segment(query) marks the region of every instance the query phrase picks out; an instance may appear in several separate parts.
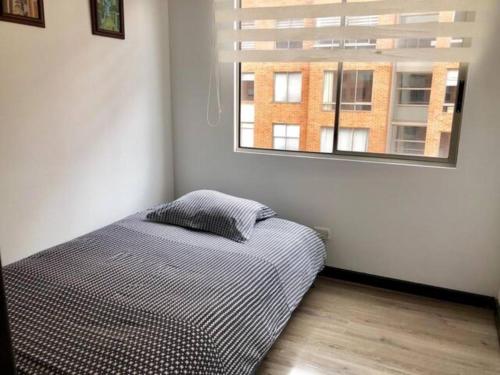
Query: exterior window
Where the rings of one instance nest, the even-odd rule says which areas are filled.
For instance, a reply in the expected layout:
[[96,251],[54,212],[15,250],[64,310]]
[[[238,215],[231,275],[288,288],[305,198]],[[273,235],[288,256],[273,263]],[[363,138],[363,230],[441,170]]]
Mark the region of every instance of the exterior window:
[[339,129],[339,136],[337,148],[341,151],[366,152],[368,148],[369,129],[361,128],[343,128],[343,127]]
[[[332,27],[341,25],[341,17],[320,17],[316,19],[316,27]],[[326,39],[324,40],[319,40],[315,41],[314,46],[316,48],[337,48],[341,45],[339,40]]]
[[457,95],[458,77],[458,70],[448,70],[447,75],[446,87],[444,103],[443,112],[453,113]]
[[403,105],[429,105],[432,85],[432,73],[411,73],[403,72],[398,74],[398,104]]
[[363,70],[344,70],[342,78],[342,85],[341,110],[352,111],[370,111],[372,108],[371,100],[372,102],[373,75],[373,71]]
[[240,115],[241,119],[240,128],[240,147],[254,147],[254,139],[255,117],[255,107],[253,103],[245,103],[241,105],[241,110]]
[[332,127],[321,127],[320,153],[331,153],[333,152],[334,140],[334,128]]
[[322,107],[323,111],[331,111],[335,110],[336,102],[336,94],[337,86],[336,77],[337,75],[335,71],[324,71],[323,88],[323,94]]
[[302,99],[302,73],[274,73],[274,101],[278,103],[300,103]]
[[273,148],[279,150],[298,151],[300,143],[300,125],[282,124],[273,124]]
[[[379,16],[347,16],[346,19],[346,26],[371,26],[378,25],[379,21]],[[365,49],[376,48],[376,39],[359,39],[355,40],[345,40],[345,48],[350,49]]]
[[[367,152],[368,150],[369,129],[363,128],[346,128],[342,127],[339,130],[338,150],[343,151],[363,152]],[[321,145],[320,152],[325,153],[329,153],[333,152],[334,140],[334,127],[321,127]]]
[[[377,25],[379,21],[377,16],[348,16],[346,19],[346,25],[351,26],[366,26]],[[357,40],[346,40],[343,42],[346,48],[352,49],[371,48],[376,48],[376,39],[361,39]],[[320,17],[316,19],[316,27],[328,27],[341,26],[341,17]],[[340,47],[341,41],[339,40],[326,39],[315,41],[314,48],[336,48]]]
[[427,130],[425,126],[408,126],[394,125],[393,128],[394,133],[393,152],[400,154],[417,155],[424,155],[425,150],[426,130]]
[[451,140],[451,133],[449,132],[441,132],[439,150],[439,157],[444,158],[448,158]]
[[240,146],[243,147],[254,147],[254,123],[241,122],[240,135]]
[[[293,19],[291,20],[280,20],[276,22],[276,28],[280,29],[287,28],[304,28],[304,19]],[[303,41],[276,41],[276,49],[303,49]]]
[[[413,14],[404,14],[400,16],[400,23],[403,24],[426,23],[433,22],[439,22],[439,13],[415,13]],[[418,38],[414,39],[398,39],[397,44],[397,48],[429,48],[436,47],[436,39],[432,38]]]
[[241,100],[244,101],[254,101],[254,86],[255,74],[253,73],[244,73],[241,77]]
[[[252,50],[256,48],[256,43],[252,41],[243,41],[245,42],[241,42],[241,49],[244,50]],[[255,21],[245,21],[241,22],[241,29],[255,29],[256,25]]]

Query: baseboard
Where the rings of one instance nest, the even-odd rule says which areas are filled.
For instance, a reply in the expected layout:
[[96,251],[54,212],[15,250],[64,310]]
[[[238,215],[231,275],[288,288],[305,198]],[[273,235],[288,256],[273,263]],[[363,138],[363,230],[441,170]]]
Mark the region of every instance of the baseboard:
[[353,282],[396,291],[442,300],[496,310],[497,322],[497,328],[500,327],[500,318],[497,301],[494,297],[477,294],[456,290],[439,287],[402,280],[380,276],[337,268],[327,266],[320,275],[336,279]]

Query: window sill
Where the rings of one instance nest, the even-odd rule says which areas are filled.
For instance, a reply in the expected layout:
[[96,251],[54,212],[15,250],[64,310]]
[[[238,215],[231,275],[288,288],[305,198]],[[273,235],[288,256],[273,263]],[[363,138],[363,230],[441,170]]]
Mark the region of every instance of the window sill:
[[346,162],[352,162],[376,164],[417,167],[447,169],[457,169],[456,163],[452,163],[435,161],[407,160],[392,158],[388,158],[368,156],[364,156],[344,155],[308,152],[292,151],[284,151],[267,149],[245,148],[235,146],[234,153],[268,156],[289,157],[294,157],[298,158],[328,160]]

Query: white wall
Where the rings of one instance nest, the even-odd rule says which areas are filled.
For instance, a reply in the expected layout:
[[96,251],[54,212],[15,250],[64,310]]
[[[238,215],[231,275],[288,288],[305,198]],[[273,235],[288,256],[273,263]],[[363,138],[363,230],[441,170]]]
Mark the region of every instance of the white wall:
[[167,2],[162,0],[125,0],[126,41],[91,35],[89,1],[71,0],[45,0],[46,29],[0,22],[0,245],[4,263],[8,263],[50,246],[63,242],[172,197],[173,190],[169,93]]
[[241,154],[233,153],[233,67],[227,63],[223,68],[223,101],[224,111],[222,125],[216,129],[208,128],[205,118],[209,57],[209,2],[202,0],[169,0],[170,24],[173,119],[175,140],[174,154],[176,196],[198,188],[212,188],[266,202],[282,216],[309,225],[327,226],[333,229],[333,238],[329,244],[329,265],[369,273],[494,296],[500,284],[500,110],[499,102],[500,76],[497,72],[500,53],[497,40],[486,41],[491,48],[471,69],[466,101],[458,168],[450,170],[353,162]]

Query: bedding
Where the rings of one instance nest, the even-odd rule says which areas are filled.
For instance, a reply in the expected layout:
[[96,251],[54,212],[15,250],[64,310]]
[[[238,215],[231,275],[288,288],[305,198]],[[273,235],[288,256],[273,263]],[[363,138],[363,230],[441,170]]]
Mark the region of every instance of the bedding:
[[325,250],[323,243],[314,231],[296,223],[276,218],[256,222],[252,237],[246,243],[240,243],[209,233],[190,230],[182,227],[151,222],[145,219],[150,210],[136,214],[96,231],[4,267],[5,285],[18,374],[239,374],[252,374],[284,327],[324,264]]
[[253,231],[256,221],[265,219],[275,215],[274,211],[262,204],[251,200],[236,197],[211,190],[199,190],[187,194],[174,201],[161,206],[159,208],[148,214],[147,218],[153,221],[168,224],[177,225],[198,230],[208,231],[239,242],[243,242],[249,239]]

